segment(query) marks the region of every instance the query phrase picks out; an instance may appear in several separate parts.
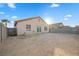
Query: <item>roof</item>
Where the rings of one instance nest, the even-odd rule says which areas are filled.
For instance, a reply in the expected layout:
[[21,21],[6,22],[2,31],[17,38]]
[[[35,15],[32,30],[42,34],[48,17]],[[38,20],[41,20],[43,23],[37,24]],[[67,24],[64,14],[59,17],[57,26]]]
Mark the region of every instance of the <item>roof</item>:
[[64,23],[55,23],[53,24],[58,24],[59,25]]
[[57,25],[62,25],[60,24],[65,25],[62,23],[53,23],[55,24],[51,24],[48,26]]
[[20,20],[16,20],[15,22],[20,22],[28,20],[36,19],[37,18],[42,18],[40,16],[36,17],[28,18]]
[[29,18],[28,18],[20,20],[16,20],[15,23],[15,27],[17,23],[20,22],[21,22],[34,19],[39,18],[44,22],[47,24],[40,16],[35,17]]

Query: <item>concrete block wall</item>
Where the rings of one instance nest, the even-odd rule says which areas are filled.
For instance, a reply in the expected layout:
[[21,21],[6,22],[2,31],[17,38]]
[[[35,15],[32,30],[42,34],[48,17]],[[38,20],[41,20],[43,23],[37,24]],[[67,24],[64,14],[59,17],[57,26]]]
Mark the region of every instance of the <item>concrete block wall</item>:
[[78,30],[74,28],[66,28],[60,29],[61,28],[57,29],[52,29],[48,32],[55,33],[68,33],[75,34],[79,34],[79,30]]
[[[3,26],[2,27],[2,35],[1,33],[1,26],[0,29],[0,44],[1,42],[1,38],[3,43],[6,38],[7,40],[7,28]],[[1,37],[2,36],[2,39]]]

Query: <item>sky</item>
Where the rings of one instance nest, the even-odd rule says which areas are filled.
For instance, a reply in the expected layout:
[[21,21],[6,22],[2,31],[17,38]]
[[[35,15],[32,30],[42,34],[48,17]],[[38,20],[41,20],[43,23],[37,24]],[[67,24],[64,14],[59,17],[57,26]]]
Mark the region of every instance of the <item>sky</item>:
[[39,16],[49,24],[58,23],[62,22],[65,26],[74,26],[79,25],[79,4],[77,3],[10,3],[2,4],[4,3],[1,4],[0,2],[0,20],[5,18],[9,20],[10,22],[9,24],[8,22],[8,27],[13,27],[14,26],[14,22],[15,20],[19,20],[23,19],[28,18]]

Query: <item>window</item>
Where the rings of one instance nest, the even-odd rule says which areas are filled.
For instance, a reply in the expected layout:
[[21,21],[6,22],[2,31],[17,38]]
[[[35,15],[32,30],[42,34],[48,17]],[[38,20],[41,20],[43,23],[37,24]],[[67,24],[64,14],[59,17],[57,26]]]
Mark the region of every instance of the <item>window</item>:
[[26,30],[30,31],[31,29],[31,25],[26,25]]
[[44,30],[47,31],[47,27],[45,25]]

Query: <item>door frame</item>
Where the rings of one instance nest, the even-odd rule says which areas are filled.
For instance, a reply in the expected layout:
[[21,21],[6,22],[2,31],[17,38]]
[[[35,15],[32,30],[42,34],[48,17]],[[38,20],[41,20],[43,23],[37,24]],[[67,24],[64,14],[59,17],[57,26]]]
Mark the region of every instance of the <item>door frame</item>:
[[37,26],[37,32],[41,32],[41,26]]

